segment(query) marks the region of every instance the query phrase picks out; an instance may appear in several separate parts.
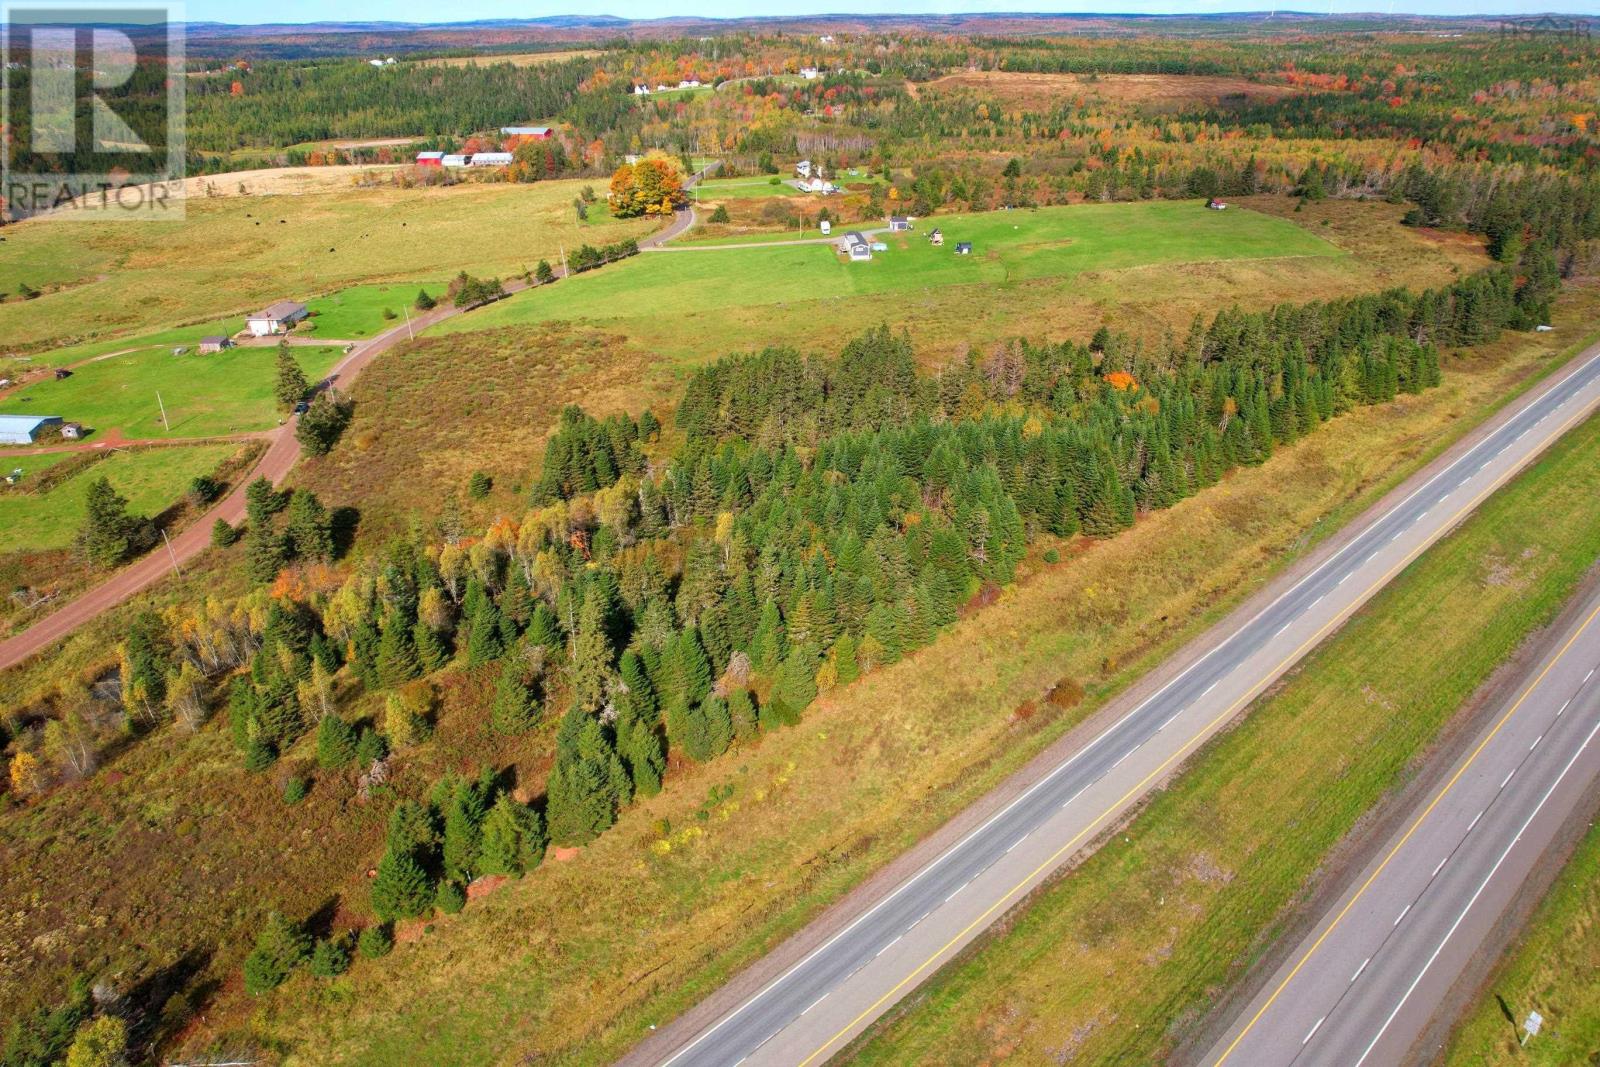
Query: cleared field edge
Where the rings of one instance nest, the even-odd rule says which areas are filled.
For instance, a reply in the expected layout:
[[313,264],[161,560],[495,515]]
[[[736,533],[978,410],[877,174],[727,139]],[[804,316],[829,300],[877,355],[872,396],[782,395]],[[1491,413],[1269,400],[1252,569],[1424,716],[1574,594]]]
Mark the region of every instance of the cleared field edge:
[[[1284,679],[1240,713],[1232,724],[1186,760],[1163,789],[1154,793],[1018,904],[928,981],[854,1040],[834,1062],[902,1063],[896,1041],[916,1033],[927,1042],[936,1032],[951,1040],[940,1013],[968,987],[981,991],[995,988],[985,974],[991,962],[998,967],[1014,931],[1033,931],[1033,941],[1050,922],[1049,909],[1070,906],[1065,899],[1099,866],[1126,872],[1129,866],[1101,851],[1113,836],[1160,841],[1156,822],[1181,818],[1184,805],[1201,805],[1207,788],[1222,789],[1215,779],[1227,759],[1247,749],[1289,695],[1319,686],[1342,687],[1340,660],[1366,636],[1366,631],[1437,581],[1450,581],[1449,562],[1477,540],[1493,540],[1500,513],[1539,507],[1538,485],[1573,454],[1600,454],[1600,418],[1590,417],[1558,441],[1449,534],[1422,555]],[[1446,714],[1435,731],[1419,739],[1416,752],[1396,764],[1393,776],[1378,795],[1379,808],[1392,806],[1395,793],[1413,782],[1417,767],[1433,754],[1498,682],[1497,669],[1514,659],[1557,616],[1593,568],[1588,552],[1550,573],[1538,601],[1524,608],[1506,658],[1485,668],[1458,711]],[[1288,892],[1283,906],[1251,940],[1251,969],[1230,985],[1227,1000],[1237,1000],[1236,988],[1255,980],[1263,956],[1303,918],[1297,907],[1338,875],[1359,851],[1349,838],[1375,834],[1367,813],[1357,817],[1353,826],[1308,873],[1310,881]],[[1233,950],[1201,945],[1191,949],[1209,956]],[[981,1011],[961,1016],[973,1028],[989,1013]],[[1026,947],[1011,943],[1012,959]],[[1169,999],[1160,1000],[1166,1010],[1178,1010]],[[1194,995],[1215,1000],[1213,991]]]

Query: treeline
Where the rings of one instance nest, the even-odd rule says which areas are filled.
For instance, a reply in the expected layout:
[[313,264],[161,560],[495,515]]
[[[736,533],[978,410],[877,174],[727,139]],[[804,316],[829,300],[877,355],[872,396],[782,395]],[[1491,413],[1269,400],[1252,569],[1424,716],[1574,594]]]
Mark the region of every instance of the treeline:
[[474,130],[490,130],[559,114],[573,102],[598,65],[594,59],[580,58],[532,66],[437,66],[408,62],[378,69],[356,60],[265,62],[246,72],[192,79],[188,88],[187,135],[189,148],[203,152],[229,152],[242,147],[273,148],[338,138],[419,137],[455,137]]

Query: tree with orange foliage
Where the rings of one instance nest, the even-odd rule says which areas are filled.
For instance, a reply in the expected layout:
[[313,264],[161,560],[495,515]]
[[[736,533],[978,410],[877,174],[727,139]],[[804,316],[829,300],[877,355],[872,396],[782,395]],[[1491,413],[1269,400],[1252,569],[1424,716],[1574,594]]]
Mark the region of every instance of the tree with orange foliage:
[[676,161],[663,157],[652,156],[633,164],[624,163],[614,174],[610,183],[610,197],[613,216],[623,218],[671,214],[687,202],[682,176]]

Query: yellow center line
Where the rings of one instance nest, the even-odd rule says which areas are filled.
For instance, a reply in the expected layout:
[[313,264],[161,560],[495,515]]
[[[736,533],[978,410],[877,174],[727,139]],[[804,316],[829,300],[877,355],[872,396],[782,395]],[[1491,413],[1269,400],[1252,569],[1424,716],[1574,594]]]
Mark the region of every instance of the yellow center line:
[[1507,723],[1600,614],[1598,604],[1581,625],[1527,687],[1420,814],[1369,877],[1338,913],[1328,927],[1312,944],[1259,1010],[1244,1027],[1215,1063],[1219,1067],[1227,1059],[1364,895],[1435,809]]
[[[1252,700],[1276,678],[1355,611],[1357,607],[1423,553],[1462,516],[1471,513],[1486,498],[1523,469],[1518,465],[1493,479],[1487,487],[1450,517],[1452,521],[1443,525],[1363,591],[1347,609],[1336,614],[1231,705],[1086,826],[908,974],[799,1063],[798,1067],[808,1067],[861,1023],[871,1019],[887,1003],[991,917],[1040,876],[1054,868],[1103,822],[1116,816],[1128,804]],[[1588,415],[1587,408],[1576,413],[1552,433],[1528,456],[1528,460]],[[1222,1056],[1225,1060],[1244,1033]],[[1260,1017],[1260,1013],[1247,1025],[1246,1032]],[[1281,985],[1272,999],[1282,991]]]

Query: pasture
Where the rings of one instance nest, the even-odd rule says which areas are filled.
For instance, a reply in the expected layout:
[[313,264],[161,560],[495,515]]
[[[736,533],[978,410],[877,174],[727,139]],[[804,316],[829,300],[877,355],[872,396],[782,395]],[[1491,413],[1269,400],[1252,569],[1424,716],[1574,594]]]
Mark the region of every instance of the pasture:
[[[1068,278],[1088,270],[1122,269],[1153,264],[1340,256],[1340,249],[1292,223],[1248,210],[1208,211],[1193,201],[1073,206],[922,219],[913,232],[882,235],[891,247],[865,263],[848,262],[829,244],[725,250],[671,251],[645,255],[502,304],[467,322],[449,324],[455,329],[554,319],[601,319],[659,315],[807,299],[841,298],[962,286],[983,286],[985,294],[1028,280]],[[935,225],[944,232],[945,245],[934,248],[925,236]],[[954,251],[957,241],[972,241],[974,254],[960,257]],[[987,302],[994,297],[972,291],[971,300]]]
[[45,280],[62,287],[31,300],[12,299],[0,304],[0,334],[9,350],[25,352],[246,314],[280,298],[306,299],[351,286],[425,277],[443,278],[462,270],[478,275],[511,275],[584,242],[598,245],[649,232],[653,223],[607,220],[597,224],[578,224],[571,205],[585,181],[554,181],[525,185],[472,183],[440,188],[348,187],[310,196],[242,196],[189,200],[185,222],[169,225],[32,220],[7,228],[5,254],[0,261],[0,291],[16,291],[21,281],[40,288]]
[[[186,355],[174,356],[165,344],[101,358],[81,365],[68,379],[42,379],[0,400],[0,414],[50,414],[81,423],[95,432],[95,438],[138,440],[218,436],[268,430],[279,421],[273,398],[276,352],[274,347],[236,347],[202,357],[191,347]],[[292,350],[308,380],[314,382],[326,375],[343,351],[336,346],[295,346]],[[163,424],[160,405],[165,405],[168,426]]]
[[[241,446],[232,443],[176,447],[158,447],[114,453],[39,494],[16,490],[0,493],[0,553],[57,549],[70,546],[82,522],[85,493],[90,483],[103,476],[128,500],[131,513],[152,517],[174,503],[196,476],[211,472]],[[50,465],[39,458],[7,457],[0,461],[7,471],[19,466],[29,473],[41,471]]]
[[[1277,302],[1328,299],[1396,286],[1435,287],[1488,263],[1479,244],[1398,226],[1401,208],[1381,202],[1322,201],[1294,210],[1300,201],[1264,196],[1250,199],[1247,211],[1207,212],[1196,203],[1100,205],[996,214],[1013,226],[1060,212],[1130,214],[1185,209],[1175,224],[1155,225],[1147,215],[1141,240],[1126,235],[1106,256],[1084,255],[1088,238],[1058,253],[1058,264],[1071,272],[979,286],[962,284],[963,272],[994,274],[1031,255],[1031,267],[1048,266],[1050,251],[1021,248],[1001,253],[998,266],[979,262],[996,246],[975,237],[975,257],[957,263],[952,249],[963,236],[948,216],[921,221],[905,247],[863,264],[844,264],[828,246],[650,253],[532,294],[522,295],[441,328],[464,330],[501,323],[589,317],[675,368],[732,351],[779,344],[832,356],[847,337],[883,322],[908,331],[929,366],[965,356],[967,349],[1017,337],[1086,338],[1103,323],[1155,340],[1169,330],[1182,334],[1197,313],[1209,317],[1226,306],[1263,307]],[[1309,245],[1321,254],[1273,258],[1270,240],[1262,258],[1171,258],[1198,237],[1181,233],[1190,220],[1197,228],[1230,223],[1243,229],[1276,230],[1289,244]],[[692,298],[671,302],[671,272],[700,278]],[[912,272],[891,278],[909,255],[927,256],[932,272],[926,282]],[[947,235],[944,249],[930,249],[920,235],[935,224]]]

